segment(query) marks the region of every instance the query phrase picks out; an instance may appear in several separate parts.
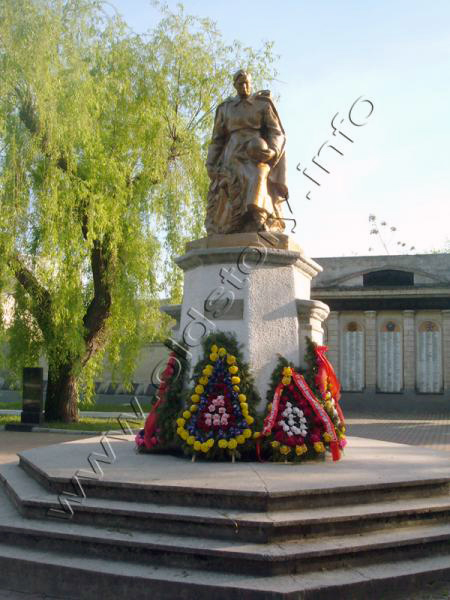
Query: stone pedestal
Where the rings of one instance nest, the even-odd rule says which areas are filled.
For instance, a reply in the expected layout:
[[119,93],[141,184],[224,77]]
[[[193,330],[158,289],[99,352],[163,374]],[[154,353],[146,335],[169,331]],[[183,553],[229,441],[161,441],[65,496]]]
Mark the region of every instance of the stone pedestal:
[[209,238],[189,244],[186,254],[175,260],[184,273],[184,289],[183,302],[180,307],[163,307],[164,311],[177,319],[178,325],[174,331],[177,341],[184,341],[190,348],[192,365],[195,365],[202,354],[202,340],[213,331],[233,332],[243,347],[245,360],[249,363],[260,395],[264,399],[269,385],[270,377],[280,354],[297,365],[304,363],[305,335],[322,344],[322,323],[330,311],[324,303],[310,299],[310,280],[321,271],[321,267],[312,260],[304,256],[301,250],[286,235],[260,234],[240,234],[224,236],[228,246],[218,246]]

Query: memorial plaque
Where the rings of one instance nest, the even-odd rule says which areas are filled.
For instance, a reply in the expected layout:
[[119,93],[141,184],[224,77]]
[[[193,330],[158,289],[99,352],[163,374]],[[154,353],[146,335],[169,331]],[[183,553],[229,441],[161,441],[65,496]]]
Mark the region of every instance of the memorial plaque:
[[418,391],[424,393],[438,393],[442,391],[442,381],[443,377],[442,362],[442,353],[441,334],[439,330],[427,329],[423,328],[418,335],[417,370],[417,383]]
[[383,392],[401,392],[403,385],[403,368],[402,341],[401,332],[393,330],[379,332],[378,341],[378,389]]
[[28,367],[23,369],[23,409],[21,415],[21,423],[28,424],[39,424],[43,422],[43,410],[44,406],[43,389],[43,369],[39,367],[32,368]]
[[341,371],[341,379],[342,389],[346,391],[362,391],[364,387],[364,331],[346,331],[343,337]]

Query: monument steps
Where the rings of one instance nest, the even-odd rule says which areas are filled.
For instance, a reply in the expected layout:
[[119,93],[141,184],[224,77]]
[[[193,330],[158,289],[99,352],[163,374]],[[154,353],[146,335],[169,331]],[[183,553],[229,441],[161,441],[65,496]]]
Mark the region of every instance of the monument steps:
[[[360,504],[358,491],[354,495],[354,504],[349,504],[327,507],[282,510],[266,512],[255,512],[204,508],[198,507],[152,504],[102,498],[88,497],[74,505],[74,514],[70,522],[90,525],[95,522],[96,527],[114,528],[203,537],[262,543],[310,538],[323,535],[353,533],[356,525],[360,533],[387,528],[433,523],[442,520],[450,521],[450,494],[446,490],[439,495],[383,501],[374,503]],[[16,465],[0,466],[0,478],[8,495],[22,515],[28,518],[45,519],[50,509],[60,508],[55,495],[48,492],[35,480],[29,477],[25,471]]]
[[380,561],[375,565],[361,566],[355,569],[347,567],[334,570],[321,570],[303,574],[270,577],[172,568],[163,566],[143,565],[133,562],[113,561],[100,557],[95,558],[76,555],[67,555],[48,551],[44,553],[38,550],[8,545],[0,541],[0,586],[12,590],[44,593],[61,596],[70,600],[89,600],[127,598],[133,595],[154,600],[211,600],[212,595],[215,600],[328,600],[364,600],[375,598],[389,599],[391,591],[414,592],[420,586],[450,577],[449,555],[416,559],[384,562]]
[[132,592],[154,599],[237,600],[365,600],[369,598],[386,598],[393,589],[412,589],[436,578],[450,578],[450,474],[447,455],[407,446],[353,438],[344,461],[334,464],[277,465],[268,463],[193,463],[176,457],[136,455],[132,445],[113,441],[117,460],[105,466],[101,480],[86,480],[86,498],[69,497],[75,513],[71,519],[48,518],[48,508],[58,507],[57,491],[71,491],[72,475],[82,468],[91,452],[98,452],[98,440],[83,440],[25,452],[20,463],[0,466],[0,586],[81,599],[128,597]]
[[[381,560],[387,561],[402,558],[421,557],[425,552],[428,556],[444,553],[450,554],[450,519],[431,524],[420,524],[398,527],[394,526],[363,532],[360,527],[360,519],[353,520],[353,532],[335,535],[325,534],[282,541],[260,543],[219,538],[135,530],[123,528],[114,523],[107,527],[98,527],[94,514],[89,524],[78,523],[71,519],[33,519],[25,518],[10,506],[10,512],[0,520],[0,532],[3,543],[55,552],[96,557],[105,556],[112,560],[135,561],[146,565],[150,564],[189,569],[199,569],[251,575],[271,575],[304,573],[319,569],[331,569],[368,564]],[[9,495],[13,495],[10,481],[5,474],[4,468],[2,478]]]
[[[158,504],[220,509],[248,510],[254,512],[263,512],[283,510],[328,507],[355,504],[356,495],[358,504],[378,503],[392,500],[424,498],[450,493],[450,477],[431,477],[425,480],[421,478],[391,482],[383,482],[361,485],[334,485],[329,487],[308,488],[290,491],[279,491],[233,489],[214,487],[176,486],[164,485],[159,482],[153,485],[146,482],[129,482],[125,485],[120,481],[110,480],[106,477],[100,479],[83,479],[83,486],[88,497],[109,499],[149,504]],[[45,472],[27,456],[19,453],[19,466],[51,493],[58,494],[73,490],[70,477],[58,476]]]

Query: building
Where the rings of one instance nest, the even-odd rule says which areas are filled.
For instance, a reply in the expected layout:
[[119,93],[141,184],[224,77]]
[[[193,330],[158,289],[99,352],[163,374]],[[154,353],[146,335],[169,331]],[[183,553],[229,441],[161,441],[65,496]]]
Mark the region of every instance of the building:
[[423,409],[427,406],[437,408],[450,405],[450,254],[315,258],[324,271],[312,281],[312,298],[325,302],[331,309],[325,325],[325,342],[329,349],[328,355],[340,377],[346,405],[351,408]]

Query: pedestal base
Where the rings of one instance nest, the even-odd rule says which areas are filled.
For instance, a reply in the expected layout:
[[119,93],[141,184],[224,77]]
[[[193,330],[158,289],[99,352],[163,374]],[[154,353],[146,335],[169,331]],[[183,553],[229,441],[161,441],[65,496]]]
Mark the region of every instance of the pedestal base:
[[[310,300],[310,280],[321,271],[321,267],[298,251],[287,249],[290,240],[283,239],[278,242],[279,235],[271,237],[277,247],[271,247],[265,238],[258,244],[258,235],[254,234],[255,239],[253,245],[220,247],[209,246],[202,240],[198,247],[191,243],[190,250],[175,261],[184,271],[184,293],[182,306],[163,307],[164,311],[176,318],[178,322],[174,334],[177,340],[186,343],[189,347],[193,366],[202,355],[202,340],[213,331],[233,332],[243,347],[245,360],[249,363],[260,397],[264,399],[269,386],[270,378],[280,355],[297,365],[303,365],[306,335],[318,343],[322,343],[323,332],[322,323],[327,317],[329,310],[322,302]],[[238,235],[239,241],[242,245],[242,235]]]

